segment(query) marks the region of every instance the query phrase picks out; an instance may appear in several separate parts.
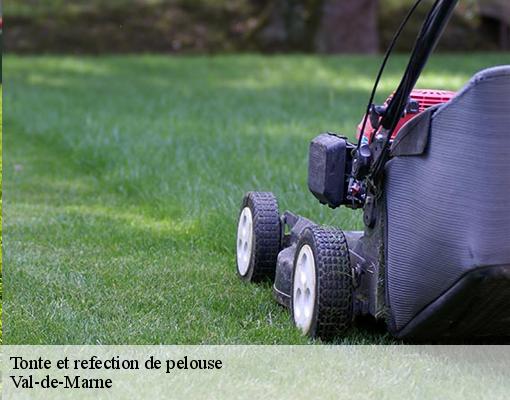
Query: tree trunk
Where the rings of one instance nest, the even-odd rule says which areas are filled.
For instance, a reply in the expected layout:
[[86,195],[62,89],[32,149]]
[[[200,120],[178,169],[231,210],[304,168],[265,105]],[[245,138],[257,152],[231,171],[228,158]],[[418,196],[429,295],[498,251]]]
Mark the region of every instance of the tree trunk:
[[507,0],[478,0],[482,21],[482,30],[489,33],[494,32],[493,36],[498,35],[499,45],[502,50],[508,50],[510,47],[510,2]]
[[325,53],[374,53],[378,51],[379,47],[379,41],[377,25],[377,0],[324,0],[322,8],[322,14],[321,23],[315,39],[315,49],[320,52]]

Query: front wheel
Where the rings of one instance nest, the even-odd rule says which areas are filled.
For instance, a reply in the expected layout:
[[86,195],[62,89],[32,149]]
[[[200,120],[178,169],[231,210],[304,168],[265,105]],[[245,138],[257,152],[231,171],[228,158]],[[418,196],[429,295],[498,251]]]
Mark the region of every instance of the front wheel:
[[239,216],[236,245],[237,251],[237,270],[241,279],[248,281],[261,281],[265,279],[274,279],[278,254],[280,250],[281,238],[280,219],[277,201],[274,195],[269,192],[248,192],[243,199]]
[[343,333],[351,326],[353,315],[353,283],[347,241],[342,231],[337,229],[320,227],[314,227],[304,230],[299,240],[293,266],[292,281],[291,310],[295,325],[305,334],[313,338],[318,337],[327,340]]

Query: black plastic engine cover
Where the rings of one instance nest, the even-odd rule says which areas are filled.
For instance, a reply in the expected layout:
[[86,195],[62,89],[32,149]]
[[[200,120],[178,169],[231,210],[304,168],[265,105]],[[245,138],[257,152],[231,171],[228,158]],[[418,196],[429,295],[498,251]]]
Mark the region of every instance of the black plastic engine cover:
[[335,208],[341,205],[344,197],[345,175],[348,143],[342,138],[330,133],[325,133],[317,136],[311,141],[309,151],[308,182],[309,189],[316,198],[323,204],[328,204],[330,207]]

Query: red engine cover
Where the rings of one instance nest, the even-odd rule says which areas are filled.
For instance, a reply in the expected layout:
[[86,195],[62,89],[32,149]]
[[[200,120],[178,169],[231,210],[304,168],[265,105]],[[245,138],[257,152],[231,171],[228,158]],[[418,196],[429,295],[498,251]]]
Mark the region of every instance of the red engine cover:
[[[410,120],[428,108],[435,105],[445,103],[452,99],[456,93],[451,91],[427,89],[416,89],[411,92],[410,99],[418,102],[419,106],[417,112],[411,113],[406,113],[400,120],[395,130],[392,135],[391,139],[395,138],[401,128]],[[374,129],[369,118],[368,118],[362,143],[368,143],[374,132]],[[359,140],[363,123],[363,119],[357,128],[357,137]],[[386,106],[393,96],[389,96],[385,103]]]

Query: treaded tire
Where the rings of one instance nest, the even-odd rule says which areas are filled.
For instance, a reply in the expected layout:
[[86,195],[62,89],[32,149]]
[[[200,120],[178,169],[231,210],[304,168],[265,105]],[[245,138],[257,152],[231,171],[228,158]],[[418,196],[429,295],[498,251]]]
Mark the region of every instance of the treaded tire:
[[237,271],[240,278],[246,281],[255,282],[266,280],[274,280],[277,258],[281,245],[281,236],[280,219],[277,201],[274,195],[270,192],[247,192],[244,197],[240,208],[239,219],[247,206],[250,209],[252,217],[252,227],[253,231],[252,238],[251,253],[249,257],[249,263],[245,275],[241,274],[239,264],[239,258],[237,261]]
[[347,241],[342,231],[338,229],[315,226],[304,230],[298,242],[292,274],[291,311],[294,323],[296,319],[294,312],[294,293],[296,265],[303,246],[308,245],[312,250],[315,266],[315,293],[311,323],[308,330],[303,333],[313,338],[318,337],[324,340],[329,340],[344,333],[352,324],[353,314],[353,282]]

